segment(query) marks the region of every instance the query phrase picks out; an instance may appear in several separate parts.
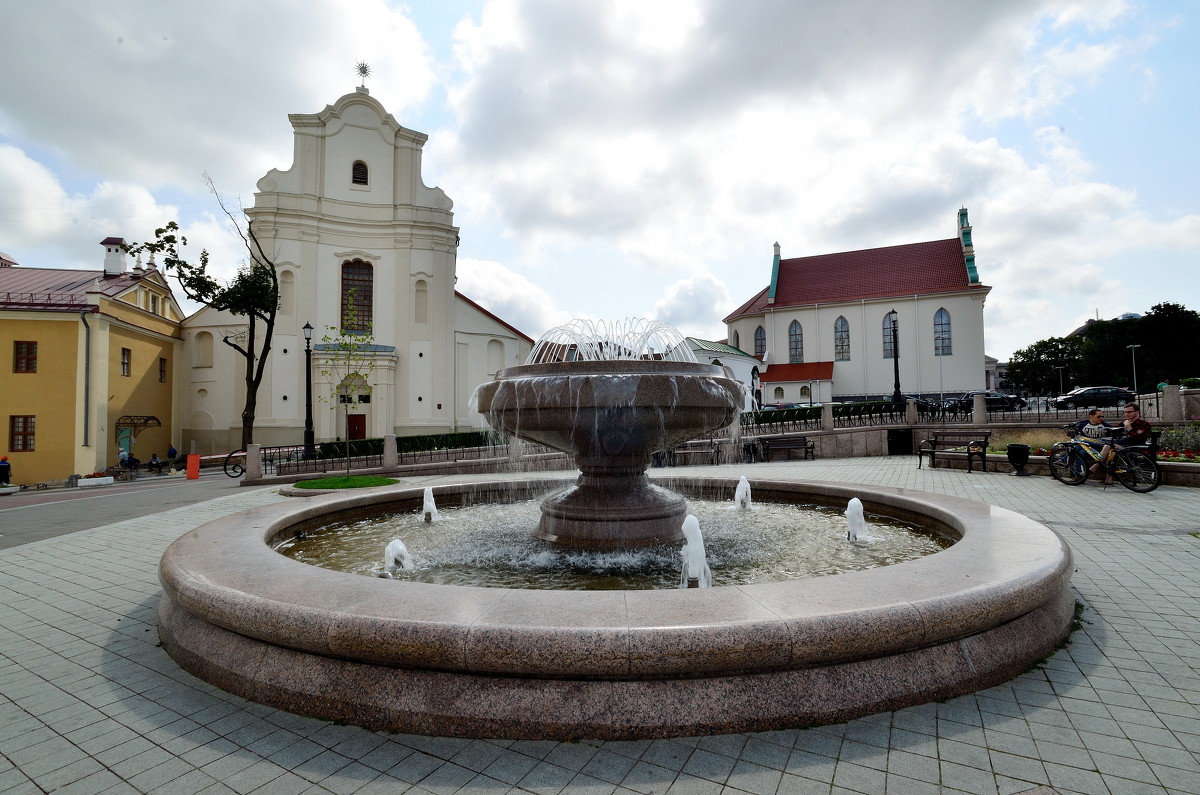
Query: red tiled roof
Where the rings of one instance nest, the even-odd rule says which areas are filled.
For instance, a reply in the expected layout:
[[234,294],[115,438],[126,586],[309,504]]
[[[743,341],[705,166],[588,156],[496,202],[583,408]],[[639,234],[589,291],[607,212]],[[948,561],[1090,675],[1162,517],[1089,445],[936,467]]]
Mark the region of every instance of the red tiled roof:
[[831,380],[835,363],[831,361],[820,361],[808,363],[772,364],[760,375],[760,379],[763,383],[778,382],[789,382]]
[[[961,243],[958,238],[781,260],[774,308],[940,293],[985,288],[970,285]],[[768,286],[724,319],[728,322],[740,316],[762,312],[767,306]]]

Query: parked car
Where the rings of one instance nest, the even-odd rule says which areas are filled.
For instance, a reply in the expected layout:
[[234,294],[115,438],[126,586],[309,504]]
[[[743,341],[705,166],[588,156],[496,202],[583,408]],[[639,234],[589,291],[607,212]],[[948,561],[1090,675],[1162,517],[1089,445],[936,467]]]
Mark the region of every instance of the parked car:
[[932,410],[935,406],[935,402],[915,395],[901,395],[902,399],[906,402],[911,399],[916,401],[916,405],[919,411],[925,411]]
[[1121,406],[1136,399],[1136,395],[1131,391],[1123,388],[1112,386],[1098,386],[1094,387],[1082,387],[1055,398],[1054,404],[1057,409],[1073,409],[1079,407],[1108,407]]
[[1022,398],[993,391],[977,390],[965,393],[961,396],[947,401],[947,408],[963,412],[973,411],[974,405],[974,399],[976,395],[984,395],[987,410],[998,410],[1011,411],[1025,408],[1028,403]]

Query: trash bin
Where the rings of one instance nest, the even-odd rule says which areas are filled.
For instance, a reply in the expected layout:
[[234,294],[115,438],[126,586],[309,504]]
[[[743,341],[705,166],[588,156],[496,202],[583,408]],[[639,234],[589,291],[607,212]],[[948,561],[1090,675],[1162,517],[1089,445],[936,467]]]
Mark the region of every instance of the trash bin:
[[1006,449],[1008,461],[1013,467],[1014,471],[1010,474],[1016,476],[1027,476],[1030,474],[1023,469],[1028,462],[1031,449],[1029,445],[1019,444],[1008,444]]

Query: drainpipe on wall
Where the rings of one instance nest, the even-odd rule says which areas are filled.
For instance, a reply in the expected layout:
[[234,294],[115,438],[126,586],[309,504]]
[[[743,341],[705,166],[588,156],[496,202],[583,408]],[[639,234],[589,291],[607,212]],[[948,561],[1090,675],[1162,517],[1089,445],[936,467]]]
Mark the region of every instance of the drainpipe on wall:
[[90,365],[91,353],[90,349],[91,329],[86,319],[87,311],[80,311],[80,317],[85,329],[85,372],[84,397],[85,411],[83,421],[83,446],[90,446]]

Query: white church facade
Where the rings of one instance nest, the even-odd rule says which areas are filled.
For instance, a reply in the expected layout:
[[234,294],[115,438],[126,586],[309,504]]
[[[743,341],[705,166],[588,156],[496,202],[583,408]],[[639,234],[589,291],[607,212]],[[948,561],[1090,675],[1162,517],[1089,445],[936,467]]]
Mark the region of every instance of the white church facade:
[[[294,160],[289,170],[272,170],[257,183],[254,205],[246,210],[262,248],[274,261],[279,280],[280,302],[268,368],[258,395],[254,441],[266,445],[300,443],[305,421],[306,323],[312,326],[313,417],[316,441],[471,430],[486,427],[482,417],[468,408],[471,393],[500,369],[524,362],[534,341],[455,290],[458,231],[453,222],[452,202],[440,188],[425,186],[420,170],[426,135],[401,126],[363,86],[318,113],[289,115],[294,131]],[[245,320],[206,307],[185,321],[185,343],[190,359],[184,377],[182,451],[219,452],[238,449],[245,392],[242,358],[221,340],[245,328]],[[370,331],[369,366],[334,383],[334,350],[323,339],[366,329]],[[339,390],[359,397],[346,412],[338,403]]]
[[761,404],[801,404],[891,397],[894,391],[897,362],[902,394],[930,397],[954,395],[984,387],[985,369],[983,308],[991,288],[979,282],[967,209],[958,211],[958,235],[950,239],[782,260],[779,243],[775,245],[770,284],[725,318],[729,344],[752,353],[764,363],[761,373]]

